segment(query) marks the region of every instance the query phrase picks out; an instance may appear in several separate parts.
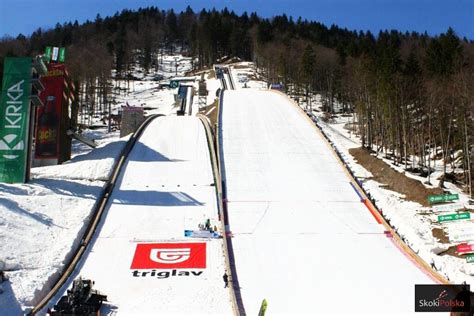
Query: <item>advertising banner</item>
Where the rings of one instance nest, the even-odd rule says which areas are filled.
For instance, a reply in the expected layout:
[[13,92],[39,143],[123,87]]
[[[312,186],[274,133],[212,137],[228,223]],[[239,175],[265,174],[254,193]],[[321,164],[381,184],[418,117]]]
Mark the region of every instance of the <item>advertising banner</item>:
[[44,106],[37,109],[37,124],[35,142],[35,159],[57,159],[59,154],[59,135],[60,121],[63,97],[64,83],[64,78],[63,65],[60,66],[50,66],[46,75],[42,77],[42,82],[45,87],[40,96]]
[[47,60],[48,64],[51,60],[52,54],[52,48],[51,46],[47,46],[45,49],[45,51],[44,55]]
[[31,92],[31,69],[32,59],[29,57],[6,57],[4,63],[4,70],[2,92],[0,103],[0,182],[12,183],[25,181],[28,150],[30,103],[29,99]]
[[470,219],[470,213],[468,212],[464,212],[466,213],[459,213],[443,215],[439,215],[438,217],[438,221],[440,222],[453,221],[466,219]]
[[283,89],[283,84],[279,83],[273,83],[270,85],[270,89],[282,91]]
[[457,233],[449,234],[449,241],[453,243],[455,242],[459,242],[474,241],[474,234],[471,232],[459,232],[461,233]]
[[449,241],[452,242],[457,242],[474,241],[474,227],[472,226],[461,227],[457,226],[451,227],[447,226],[448,230]]
[[432,207],[433,211],[439,212],[456,211],[464,208],[464,205],[461,203],[453,203],[449,204],[443,204],[433,205]]
[[474,255],[472,254],[468,255],[466,257],[466,262],[469,263],[474,263]]
[[474,253],[474,245],[472,244],[461,244],[457,246],[456,251],[459,254],[467,254]]
[[44,55],[47,60],[48,63],[52,61],[53,62],[64,63],[65,61],[65,48],[63,47],[55,47],[47,46],[45,49]]
[[131,266],[131,269],[206,269],[206,243],[151,243],[149,244],[137,244],[137,245]]
[[60,50],[59,51],[58,62],[60,63],[64,63],[65,61],[65,49],[66,48],[62,47],[58,49]]
[[202,230],[186,230],[184,231],[184,235],[185,237],[198,238],[221,238],[220,234],[216,232],[212,231]]
[[459,195],[457,194],[445,194],[441,195],[429,195],[428,197],[428,201],[430,204],[447,202],[457,200],[459,200]]
[[58,60],[59,51],[59,47],[53,47],[52,50],[52,61],[57,62]]

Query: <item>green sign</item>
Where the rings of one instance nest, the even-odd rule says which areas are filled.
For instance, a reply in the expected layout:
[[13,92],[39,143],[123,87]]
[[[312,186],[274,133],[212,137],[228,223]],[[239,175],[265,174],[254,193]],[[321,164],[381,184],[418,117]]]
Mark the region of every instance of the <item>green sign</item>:
[[27,156],[28,150],[29,126],[31,83],[30,85],[32,60],[30,57],[6,57],[4,63],[4,68],[2,92],[0,103],[0,182],[12,183],[25,181]]
[[474,254],[470,254],[466,256],[466,262],[469,263],[474,263]]
[[458,194],[446,194],[444,195],[432,195],[428,196],[428,202],[431,204],[445,202],[456,200],[460,199]]
[[45,57],[47,63],[54,62],[60,63],[64,63],[65,61],[65,48],[63,47],[54,47],[48,46],[45,48],[44,59]]
[[174,80],[170,81],[170,85],[169,83],[170,88],[177,88],[179,84],[178,81]]
[[45,51],[44,56],[45,56],[48,63],[51,61],[52,53],[52,47],[48,46],[45,49]]
[[59,49],[59,53],[58,62],[60,63],[64,63],[65,61],[65,49],[66,48],[62,47],[60,48]]
[[464,212],[466,213],[458,213],[454,214],[440,215],[438,216],[438,220],[439,222],[452,221],[457,220],[470,219],[470,213],[468,212]]

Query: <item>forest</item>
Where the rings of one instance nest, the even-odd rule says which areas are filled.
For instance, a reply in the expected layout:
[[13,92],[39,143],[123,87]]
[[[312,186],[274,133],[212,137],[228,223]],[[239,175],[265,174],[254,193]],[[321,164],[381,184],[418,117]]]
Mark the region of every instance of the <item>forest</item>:
[[29,36],[4,37],[0,39],[0,74],[5,56],[30,56],[41,54],[46,46],[61,46],[67,49],[66,64],[76,83],[79,106],[97,107],[107,102],[113,70],[116,78],[130,79],[132,66],[137,60],[147,73],[158,67],[158,57],[165,52],[171,53],[178,47],[183,48],[186,55],[195,57],[193,68],[197,70],[209,67],[222,57],[234,57],[255,62],[258,70],[270,82],[281,82],[289,94],[306,101],[307,106],[311,107],[311,96],[322,95],[323,107],[329,120],[336,107],[349,114],[355,113],[354,128],[361,137],[363,147],[392,159],[395,164],[403,166],[407,170],[428,176],[433,166],[433,160],[443,159],[444,174],[440,182],[442,187],[445,179],[461,185],[473,197],[474,123],[474,43],[471,39],[459,38],[451,28],[434,37],[424,33],[381,30],[377,35],[367,31],[353,31],[333,25],[329,27],[317,22],[282,15],[264,19],[255,13],[237,14],[226,9],[195,12],[189,7],[182,12],[164,11],[152,6],[135,11],[125,10],[104,18],[98,15],[94,21],[58,23],[53,29],[43,30],[39,28]]

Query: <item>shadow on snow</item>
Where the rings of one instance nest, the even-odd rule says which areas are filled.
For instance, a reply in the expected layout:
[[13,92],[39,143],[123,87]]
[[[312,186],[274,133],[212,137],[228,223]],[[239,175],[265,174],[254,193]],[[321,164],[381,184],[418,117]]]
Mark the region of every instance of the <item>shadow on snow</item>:
[[122,190],[118,190],[120,191],[116,191],[113,197],[113,203],[120,204],[139,205],[162,206],[201,206],[205,204],[198,201],[186,193],[182,192],[172,192],[150,191]]

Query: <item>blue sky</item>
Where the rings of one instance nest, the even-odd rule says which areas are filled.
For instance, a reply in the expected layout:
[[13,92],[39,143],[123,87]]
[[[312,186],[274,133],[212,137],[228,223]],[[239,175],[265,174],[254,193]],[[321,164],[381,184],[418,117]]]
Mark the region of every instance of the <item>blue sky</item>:
[[215,8],[219,9],[227,7],[238,13],[256,11],[260,16],[269,17],[284,13],[290,16],[299,17],[321,22],[327,25],[335,24],[353,30],[370,30],[376,34],[381,29],[397,29],[401,31],[410,31],[414,30],[420,32],[428,31],[432,36],[446,31],[449,26],[453,27],[457,34],[474,40],[474,0],[206,0],[101,0],[0,0],[0,37],[6,34],[15,36],[21,33],[29,36],[36,28],[51,28],[58,22],[93,20],[98,12],[103,16],[111,15],[125,8],[134,9],[153,5],[163,9],[174,9],[181,12],[188,4],[196,11],[206,8]]

